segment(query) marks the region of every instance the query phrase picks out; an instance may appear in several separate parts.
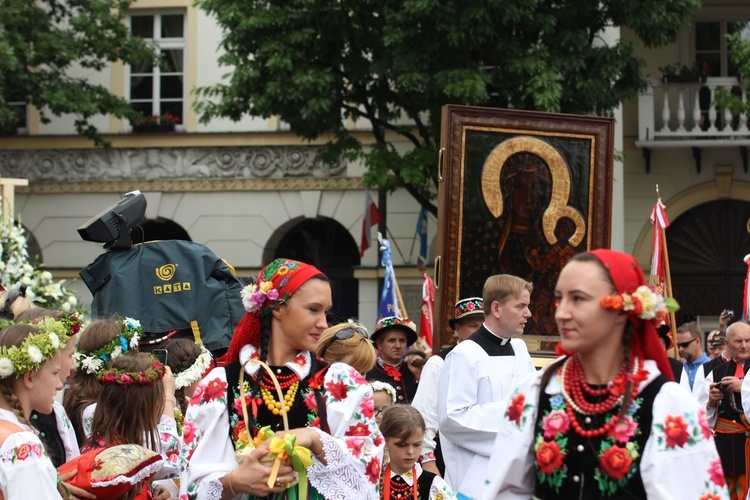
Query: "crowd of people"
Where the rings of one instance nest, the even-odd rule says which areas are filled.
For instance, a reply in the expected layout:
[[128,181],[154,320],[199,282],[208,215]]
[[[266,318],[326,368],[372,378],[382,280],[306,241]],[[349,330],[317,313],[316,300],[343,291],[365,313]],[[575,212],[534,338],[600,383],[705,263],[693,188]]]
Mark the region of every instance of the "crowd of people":
[[[398,316],[380,318],[372,332],[354,320],[329,325],[332,296],[327,276],[310,264],[286,259],[273,260],[241,294],[246,313],[236,328],[227,352],[218,360],[192,338],[172,336],[156,344],[146,341],[138,320],[130,318],[95,319],[84,328],[79,315],[38,308],[21,297],[0,297],[6,317],[0,336],[0,498],[253,499],[407,499],[614,498],[745,499],[748,493],[750,426],[741,401],[750,394],[744,375],[750,368],[750,322],[731,322],[726,310],[717,331],[711,333],[706,355],[695,323],[679,326],[675,340],[683,363],[671,364],[666,353],[672,340],[664,327],[669,302],[647,285],[636,259],[618,251],[596,250],[573,256],[562,270],[554,290],[559,357],[537,371],[522,336],[532,315],[532,283],[506,273],[487,277],[481,296],[460,298],[449,321],[457,342],[430,356],[413,347],[418,338],[412,321]],[[62,405],[54,400],[65,385]]]

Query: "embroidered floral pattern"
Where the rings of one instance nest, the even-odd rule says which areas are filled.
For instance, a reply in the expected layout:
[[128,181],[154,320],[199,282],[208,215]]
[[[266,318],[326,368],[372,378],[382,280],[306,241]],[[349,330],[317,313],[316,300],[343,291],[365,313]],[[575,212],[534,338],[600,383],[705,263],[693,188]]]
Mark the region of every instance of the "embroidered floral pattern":
[[697,415],[687,412],[682,415],[667,415],[664,421],[653,426],[660,432],[657,438],[657,442],[659,449],[668,450],[693,446],[701,440],[705,438],[705,424],[701,421],[705,419],[705,414],[699,414]]
[[511,399],[510,403],[506,411],[505,418],[514,423],[519,428],[524,425],[528,417],[529,412],[533,409],[533,404],[526,404],[526,396],[522,393],[516,392]]
[[[635,414],[640,405],[640,400],[636,400],[612,429],[611,433],[601,439],[598,455],[599,467],[595,469],[594,475],[598,488],[605,497],[614,495],[618,490],[624,487],[637,470],[637,460],[640,455],[639,445],[631,439],[641,433]],[[536,459],[537,477],[540,483],[547,485],[558,493],[568,475],[568,468],[565,462],[568,452],[568,439],[567,434],[571,429],[571,424],[566,411],[566,404],[562,395],[558,394],[550,398],[550,410],[546,411],[539,422],[534,449]],[[508,411],[507,417],[518,425],[524,418],[523,413],[528,411],[523,394],[517,394],[511,401]],[[607,421],[613,417],[609,416]]]
[[30,459],[39,459],[47,456],[43,449],[39,444],[33,443],[24,443],[7,451],[0,457],[0,461],[13,463]]

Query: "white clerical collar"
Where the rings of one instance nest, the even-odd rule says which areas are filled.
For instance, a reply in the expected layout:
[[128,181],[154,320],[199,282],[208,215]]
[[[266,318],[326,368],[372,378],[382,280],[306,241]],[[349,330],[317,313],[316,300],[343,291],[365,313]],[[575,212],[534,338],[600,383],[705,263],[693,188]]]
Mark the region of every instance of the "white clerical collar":
[[508,343],[511,339],[502,337],[496,334],[487,326],[486,322],[484,322],[483,325],[485,329],[500,340],[501,345],[504,345]]

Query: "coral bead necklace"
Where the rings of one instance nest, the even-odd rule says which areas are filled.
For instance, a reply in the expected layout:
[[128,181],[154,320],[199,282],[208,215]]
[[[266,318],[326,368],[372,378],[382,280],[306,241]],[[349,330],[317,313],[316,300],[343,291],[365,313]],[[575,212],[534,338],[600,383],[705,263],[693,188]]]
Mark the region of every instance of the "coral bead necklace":
[[272,379],[265,372],[259,381],[261,398],[266,406],[274,415],[278,415],[282,414],[282,403],[287,413],[290,411],[296,397],[298,391],[300,380],[296,373],[292,373],[287,375],[277,375],[280,388],[286,391],[284,395],[283,401],[276,401],[274,394],[276,390]]
[[[640,382],[646,379],[647,371],[640,369],[640,363],[637,357],[632,358],[632,373],[627,368],[627,362],[623,364],[613,382],[600,389],[590,387],[586,381],[584,372],[579,360],[576,356],[570,356],[558,371],[562,394],[567,404],[565,409],[574,430],[578,435],[589,439],[609,434],[619,420],[619,414],[615,414],[602,426],[597,429],[584,429],[581,425],[578,415],[583,415],[586,424],[591,422],[591,416],[602,415],[623,404],[625,388],[629,378],[632,382],[631,402],[637,397]],[[590,397],[605,398],[595,403],[588,401],[584,393]]]
[[398,476],[391,477],[391,468],[389,463],[384,472],[385,479],[383,487],[383,500],[401,499],[405,499],[411,496],[414,500],[418,500],[418,493],[416,471],[416,467],[412,467],[412,474],[413,484],[411,485],[402,480],[400,481],[394,481]]

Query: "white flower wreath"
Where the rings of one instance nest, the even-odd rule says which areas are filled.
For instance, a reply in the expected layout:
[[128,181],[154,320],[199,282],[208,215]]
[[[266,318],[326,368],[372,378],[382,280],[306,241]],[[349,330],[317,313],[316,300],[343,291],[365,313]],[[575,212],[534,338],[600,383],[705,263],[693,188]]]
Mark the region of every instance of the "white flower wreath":
[[201,346],[201,353],[194,363],[188,368],[179,373],[175,377],[175,389],[181,389],[188,386],[201,379],[201,378],[210,365],[212,360],[212,355],[205,347]]
[[369,383],[372,386],[373,392],[381,391],[385,392],[390,396],[392,404],[396,404],[396,392],[395,388],[391,385],[387,383],[379,381],[373,381]]

